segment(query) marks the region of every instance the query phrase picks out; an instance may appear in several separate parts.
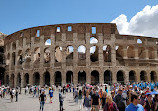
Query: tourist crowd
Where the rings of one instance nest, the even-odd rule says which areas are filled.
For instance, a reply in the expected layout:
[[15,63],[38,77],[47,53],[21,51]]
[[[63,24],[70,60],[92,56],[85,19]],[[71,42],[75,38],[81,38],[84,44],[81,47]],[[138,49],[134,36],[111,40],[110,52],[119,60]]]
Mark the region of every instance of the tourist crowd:
[[[129,83],[124,84],[126,85],[119,84],[121,83],[116,83],[112,85],[102,84],[93,85],[87,84],[77,84],[79,85],[68,84],[60,86],[56,86],[48,87],[49,91],[48,96],[49,94],[50,105],[52,102],[53,94],[55,90],[59,91],[59,105],[60,111],[64,110],[63,106],[64,102],[64,97],[62,96],[67,94],[65,93],[73,93],[73,98],[75,103],[78,104],[80,110],[91,111],[100,111],[98,110],[107,111],[158,111],[158,91],[157,93],[158,86],[158,82],[145,82],[135,83],[135,82],[131,84]],[[40,110],[43,111],[45,102],[47,99],[46,92],[46,87],[42,87],[38,86],[34,85],[36,86],[26,86],[25,89],[25,94],[31,94],[34,98],[38,97],[40,102]],[[14,96],[15,98],[16,103],[18,100],[18,96],[21,92],[21,88],[20,87],[14,88],[16,89],[12,88],[2,86],[1,88],[0,86],[0,98],[5,98],[5,95],[10,95],[10,99],[12,103],[13,101]]]

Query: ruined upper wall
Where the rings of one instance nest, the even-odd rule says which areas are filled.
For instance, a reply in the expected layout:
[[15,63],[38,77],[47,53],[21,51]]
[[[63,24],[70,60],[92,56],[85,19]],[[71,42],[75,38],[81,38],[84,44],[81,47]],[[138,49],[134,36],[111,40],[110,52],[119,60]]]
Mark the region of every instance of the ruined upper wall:
[[[115,34],[119,34],[117,28],[116,24],[112,23],[76,23],[74,24],[60,24],[52,25],[42,26],[34,27],[18,31],[5,37],[5,44],[7,44],[15,41],[21,38],[21,37],[25,38],[26,37],[36,37],[37,35],[37,30],[40,30],[40,36],[44,35],[45,36],[51,36],[51,34],[55,34],[59,33],[57,31],[57,27],[60,27],[60,33],[77,33],[81,34],[88,33],[92,33],[92,27],[96,27],[96,33],[102,33],[106,35]],[[68,31],[68,26],[71,26],[72,27],[72,31]]]
[[4,46],[4,39],[7,35],[2,33],[1,31],[0,34],[0,46]]

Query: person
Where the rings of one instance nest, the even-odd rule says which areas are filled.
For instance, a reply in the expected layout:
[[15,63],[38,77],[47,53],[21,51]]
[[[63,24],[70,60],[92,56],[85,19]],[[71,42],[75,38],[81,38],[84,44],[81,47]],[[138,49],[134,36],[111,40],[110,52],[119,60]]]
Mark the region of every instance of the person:
[[125,105],[123,101],[124,99],[122,96],[122,89],[120,88],[117,95],[115,97],[115,101],[118,107],[119,111],[125,111]]
[[50,103],[52,103],[53,92],[53,88],[52,87],[49,91],[50,99]]
[[79,104],[79,108],[81,111],[82,107],[82,92],[83,91],[79,90],[78,98]]
[[114,102],[115,100],[115,91],[111,91],[111,95]]
[[17,87],[16,89],[15,95],[16,99],[16,102],[18,102],[18,96],[19,92]]
[[[119,111],[116,104],[113,100],[111,96],[109,94],[106,98],[106,102],[104,106],[103,111]],[[121,110],[120,109],[120,111],[121,111]]]
[[100,95],[96,94],[96,89],[93,89],[93,95],[91,97],[91,103],[92,111],[99,111],[100,106],[98,105],[100,105],[99,100],[100,102],[99,97],[99,96]]
[[63,93],[62,88],[59,92],[59,97],[60,107],[60,111],[61,111],[65,110],[63,108],[63,100],[62,91]]
[[141,94],[140,101],[140,103],[143,107],[144,103],[146,96],[144,92]]
[[2,99],[2,92],[3,94],[1,87],[0,89],[0,96]]
[[46,99],[45,91],[43,91],[41,95],[40,93],[39,99],[40,105],[40,111],[42,110],[43,111],[45,102],[47,98]]
[[14,93],[14,89],[11,89],[10,92],[10,97],[12,103],[13,101]]
[[127,106],[125,110],[126,111],[144,111],[144,109],[142,105],[138,103],[140,102],[139,99],[138,95],[134,94],[132,94],[131,97],[131,101],[132,103]]
[[90,105],[91,101],[91,98],[88,91],[87,90],[86,95],[84,99],[83,106],[85,107],[85,111],[91,111],[91,103]]
[[158,111],[158,94],[156,94],[153,100],[155,102],[156,106],[156,111]]
[[156,106],[154,101],[152,101],[152,95],[148,94],[147,96],[147,100],[145,101],[143,106],[145,110],[146,111],[152,111],[150,110],[155,111],[156,111]]
[[100,98],[100,101],[103,96],[103,92],[101,88],[98,93]]
[[101,101],[102,109],[104,107],[106,100],[106,92],[103,92],[103,96],[102,96]]
[[74,96],[75,101],[78,105],[78,91],[75,87]]

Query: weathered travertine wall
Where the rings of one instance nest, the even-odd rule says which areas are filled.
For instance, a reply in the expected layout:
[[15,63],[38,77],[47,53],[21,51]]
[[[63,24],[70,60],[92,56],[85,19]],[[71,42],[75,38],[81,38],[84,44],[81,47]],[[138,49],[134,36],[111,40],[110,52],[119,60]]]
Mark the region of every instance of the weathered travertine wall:
[[[44,85],[45,84],[49,85],[53,84],[72,83],[83,83],[85,82],[94,84],[99,83],[105,83],[126,82],[130,81],[131,82],[136,81],[140,82],[141,80],[148,81],[157,81],[158,75],[157,69],[158,65],[157,48],[158,39],[149,37],[145,37],[128,35],[120,35],[117,29],[116,24],[108,23],[78,23],[74,24],[61,24],[44,26],[34,27],[19,31],[7,36],[4,41],[6,62],[5,83],[9,83],[12,88],[18,85],[24,86],[28,84]],[[92,46],[96,46],[97,51],[92,54],[90,53],[90,49]],[[79,52],[81,44],[86,47],[85,53]],[[90,38],[93,37],[99,41],[96,43],[90,43]],[[67,52],[71,49],[74,50],[71,52]],[[92,32],[92,28],[94,28],[95,32]]]

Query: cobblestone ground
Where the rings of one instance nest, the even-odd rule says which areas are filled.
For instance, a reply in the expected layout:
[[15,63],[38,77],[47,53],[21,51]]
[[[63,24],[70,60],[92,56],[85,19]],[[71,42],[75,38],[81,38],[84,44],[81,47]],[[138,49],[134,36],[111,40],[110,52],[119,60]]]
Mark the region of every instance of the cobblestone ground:
[[[10,101],[10,97],[11,96],[7,95],[6,98],[1,99],[0,97],[0,111],[39,111],[39,108],[40,106],[38,98],[33,98],[33,96],[28,94],[26,95],[24,95],[24,91],[23,90],[21,95],[19,95],[19,101],[17,102],[15,102],[15,97],[13,102]],[[68,93],[62,96],[64,96],[64,108],[65,110],[63,111],[84,111],[84,109],[80,110],[79,109],[79,105],[74,102],[73,98],[73,94],[72,93]],[[48,90],[46,91],[47,97],[47,99],[44,107],[44,111],[59,111],[59,95],[58,91],[55,91],[54,93],[53,102],[51,105],[49,102]]]

